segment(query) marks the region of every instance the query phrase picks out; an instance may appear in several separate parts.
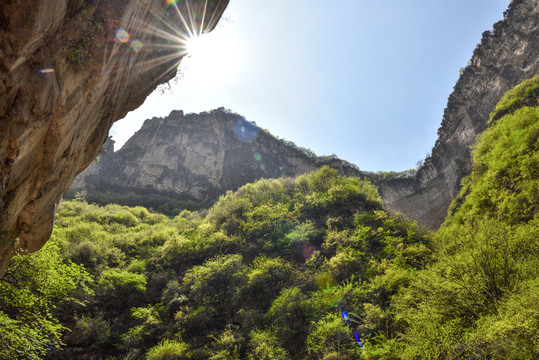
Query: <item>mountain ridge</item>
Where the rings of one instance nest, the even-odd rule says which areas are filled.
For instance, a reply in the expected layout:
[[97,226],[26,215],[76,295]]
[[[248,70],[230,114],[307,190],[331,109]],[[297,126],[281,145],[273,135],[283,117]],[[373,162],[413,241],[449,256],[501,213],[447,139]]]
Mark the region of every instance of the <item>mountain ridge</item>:
[[[481,42],[474,51],[468,66],[464,69],[449,98],[438,133],[438,138],[430,155],[416,172],[403,172],[391,177],[361,171],[354,167],[338,169],[344,163],[336,157],[329,159],[329,165],[340,170],[340,175],[367,177],[378,186],[385,208],[393,212],[400,212],[422,225],[434,230],[442,224],[450,204],[459,192],[461,181],[471,170],[471,147],[475,142],[475,138],[487,128],[490,114],[503,94],[512,87],[539,72],[539,5],[537,0],[512,1],[502,20],[494,24],[493,30],[484,32]],[[263,177],[295,176],[321,167],[308,152],[296,152],[296,160],[292,160],[291,151],[286,161],[266,150],[260,161],[252,159],[257,150],[252,150],[252,154],[242,153],[241,160],[250,164],[254,175],[244,174],[241,182],[237,176],[225,175],[223,182],[218,185],[221,173],[228,171],[220,165],[219,169],[208,166],[213,159],[203,154],[197,155],[209,163],[197,168],[194,175],[180,169],[193,180],[180,182],[166,190],[162,187],[160,191],[168,196],[173,188],[183,187],[184,198],[191,190],[191,200],[214,199],[227,190],[233,190],[244,184]],[[206,151],[209,155],[213,150],[209,148],[196,150],[202,144],[193,142],[190,149],[183,147],[184,152]],[[116,179],[116,184],[135,181],[127,176]],[[212,146],[221,157],[224,151],[216,141]],[[156,177],[172,179],[158,169],[154,169]],[[138,150],[130,144],[124,152]],[[234,165],[235,169],[246,171],[247,167]],[[142,184],[152,190],[151,181]],[[260,169],[261,164],[268,167],[267,171]],[[221,160],[215,158],[216,164],[222,164]],[[209,180],[201,179],[207,173]],[[141,193],[140,185],[135,192]],[[192,139],[197,135],[191,131]],[[285,151],[280,147],[276,152]],[[105,188],[111,189],[110,182]],[[280,166],[278,161],[284,161]]]
[[294,143],[274,137],[266,130],[259,128],[256,123],[247,121],[244,117],[223,108],[197,114],[184,115],[183,111],[172,111],[168,117],[147,119],[141,129],[134,134],[119,151],[111,152],[112,145],[109,140],[105,153],[75,180],[70,192],[76,192],[82,190],[109,192],[115,194],[124,194],[130,192],[138,194],[156,194],[173,197],[178,200],[204,202],[213,201],[229,190],[235,190],[246,183],[262,178],[294,177],[304,173],[316,170],[324,165],[328,165],[338,170],[341,175],[360,177],[361,173],[358,167],[333,155],[318,157],[308,149],[297,147]]

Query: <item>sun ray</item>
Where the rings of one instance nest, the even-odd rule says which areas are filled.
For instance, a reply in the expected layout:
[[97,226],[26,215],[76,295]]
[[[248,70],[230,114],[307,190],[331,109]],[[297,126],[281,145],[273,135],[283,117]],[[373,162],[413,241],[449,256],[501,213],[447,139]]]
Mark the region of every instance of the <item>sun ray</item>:
[[[207,0],[199,5],[195,5],[188,0],[182,2],[167,0],[168,5],[165,9],[157,7],[148,7],[150,19],[137,21],[130,29],[124,29],[116,39],[112,56],[124,46],[135,54],[147,54],[149,57],[130,57],[129,62],[135,71],[145,71],[152,68],[159,69],[154,81],[161,82],[172,75],[171,70],[178,67],[183,58],[188,57],[195,59],[190,61],[187,66],[194,75],[195,82],[204,84],[217,78],[211,71],[206,74],[212,74],[204,78],[205,69],[208,69],[208,46],[216,47],[220,45],[204,35],[210,29],[214,28],[218,19],[217,13],[222,0],[216,1],[217,5],[212,4]],[[111,75],[117,73],[120,69],[111,66],[108,70]],[[203,38],[203,43],[199,42]],[[192,57],[197,53],[196,57]]]
[[[165,35],[171,39],[174,39],[178,37],[182,38],[185,41],[193,36],[191,29],[187,25],[182,15],[182,21],[184,25],[189,33],[188,35],[183,34],[180,28],[179,28],[162,16],[155,14],[155,11],[151,10],[152,15],[159,19],[162,24],[176,34],[174,35],[168,33],[164,30],[160,29],[155,26],[147,24],[143,24],[146,26],[143,29],[144,32],[149,33],[153,35],[155,31],[156,32]],[[178,13],[181,17],[181,11],[174,5]],[[152,31],[147,30],[148,26]]]
[[170,53],[172,54],[165,55],[141,62],[140,62],[134,65],[137,67],[147,68],[150,67],[157,67],[162,65],[172,60],[177,59],[178,59],[178,65],[182,57],[180,57],[175,53]]
[[193,33],[193,37],[196,36],[197,31],[196,30],[196,26],[192,11],[190,5],[190,1],[188,0],[184,3],[186,3],[187,11],[191,25],[192,33]]
[[180,18],[185,27],[185,29],[189,32],[189,36],[191,37],[195,36],[184,17],[179,8],[175,3],[174,5],[173,5],[176,11],[176,12]]
[[205,17],[207,9],[208,0],[205,0],[202,16],[200,30],[198,36],[202,35],[204,29]]
[[215,7],[215,8],[210,19],[206,28],[212,29],[216,24],[218,20],[217,13],[217,12],[220,7],[222,0],[219,0],[219,1]]

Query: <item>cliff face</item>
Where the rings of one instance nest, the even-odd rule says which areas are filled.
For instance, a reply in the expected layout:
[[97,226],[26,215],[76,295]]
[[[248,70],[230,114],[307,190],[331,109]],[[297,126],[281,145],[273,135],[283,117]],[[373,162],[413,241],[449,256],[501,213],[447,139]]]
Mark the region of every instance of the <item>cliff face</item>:
[[173,77],[182,55],[180,45],[172,47],[170,40],[184,36],[190,31],[208,31],[213,28],[227,5],[229,0],[188,0],[178,1],[126,0],[64,0],[46,1],[3,0],[0,7],[0,276],[15,248],[33,251],[39,249],[47,240],[52,229],[55,207],[75,176],[92,162],[98,154],[112,124],[140,105],[148,94],[158,85]]
[[[168,118],[148,120],[143,127],[111,160],[105,161],[83,175],[74,188],[105,191],[120,194],[131,192],[142,194],[158,194],[184,200],[207,201],[226,191],[263,177],[295,176],[315,169],[323,164],[314,157],[278,141],[261,131],[253,142],[237,137],[235,123],[240,117],[220,111],[205,114],[184,116],[179,112],[173,112]],[[420,224],[436,230],[445,218],[449,205],[458,193],[461,179],[469,173],[471,167],[470,148],[475,142],[475,137],[486,129],[490,113],[506,90],[539,72],[539,0],[521,0],[512,2],[505,14],[505,19],[495,24],[494,30],[483,34],[483,39],[475,50],[469,66],[464,71],[448,101],[437,141],[430,156],[414,177],[381,180],[376,176],[362,173],[350,166],[343,168],[341,160],[333,159],[331,166],[340,168],[341,174],[373,178],[378,186],[386,208],[392,211],[399,211]],[[245,136],[249,135],[249,124],[244,125]]]
[[78,176],[72,187],[72,191],[86,190],[91,191],[102,191],[114,194],[123,194],[127,193],[164,195],[178,200],[202,202],[213,200],[228,190],[234,190],[243,185],[261,178],[275,178],[285,176],[295,176],[315,170],[326,164],[338,169],[341,174],[351,176],[360,176],[357,168],[339,159],[327,157],[316,158],[303,149],[296,147],[292,144],[275,138],[238,115],[221,110],[214,110],[206,113],[184,115],[182,111],[173,111],[167,118],[155,118],[146,121],[142,127],[119,151],[112,153],[109,147],[99,160]]
[[495,24],[493,32],[485,32],[481,42],[475,50],[469,66],[464,71],[448,100],[441,126],[438,131],[439,137],[429,157],[413,179],[405,179],[386,181],[378,184],[386,209],[394,211],[400,211],[422,224],[434,229],[439,227],[447,214],[448,207],[459,191],[461,179],[471,171],[470,147],[475,143],[476,136],[485,130],[488,125],[489,114],[493,111],[496,104],[505,92],[522,81],[535,75],[539,69],[539,0],[513,0],[505,14],[505,19]]

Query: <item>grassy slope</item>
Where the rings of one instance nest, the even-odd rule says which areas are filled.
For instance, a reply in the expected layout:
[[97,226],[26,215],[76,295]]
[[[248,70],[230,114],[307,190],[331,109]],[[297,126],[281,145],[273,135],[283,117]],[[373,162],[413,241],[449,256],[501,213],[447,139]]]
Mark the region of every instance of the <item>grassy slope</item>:
[[[173,219],[141,207],[97,206],[78,201],[63,202],[58,209],[56,228],[46,250],[69,266],[69,261],[83,265],[95,280],[91,283],[79,267],[75,272],[93,290],[69,296],[87,301],[84,306],[77,302],[65,302],[57,308],[44,304],[42,315],[55,324],[55,316],[73,331],[64,336],[65,350],[51,352],[49,359],[78,358],[87,353],[110,359],[355,359],[368,356],[372,359],[523,359],[539,357],[539,215],[538,96],[539,76],[509,91],[492,115],[492,122],[473,150],[474,167],[442,228],[430,238],[402,218],[389,216],[380,206],[380,199],[372,185],[357,179],[344,179],[328,168],[293,179],[261,180],[222,197],[209,211],[184,211]],[[16,284],[0,283],[0,299],[0,320],[7,324],[23,321],[32,308],[11,299],[34,297],[38,299],[42,290],[35,288],[33,279],[58,267],[35,255],[29,263],[44,271],[29,271],[29,278],[13,278]],[[28,341],[35,344],[34,355],[50,348],[50,339],[39,345],[27,328]],[[0,338],[17,351],[16,342],[25,342],[23,327],[15,337]],[[354,331],[365,345],[363,351],[355,340]],[[350,324],[340,315],[346,310]],[[22,264],[18,257],[13,265]]]

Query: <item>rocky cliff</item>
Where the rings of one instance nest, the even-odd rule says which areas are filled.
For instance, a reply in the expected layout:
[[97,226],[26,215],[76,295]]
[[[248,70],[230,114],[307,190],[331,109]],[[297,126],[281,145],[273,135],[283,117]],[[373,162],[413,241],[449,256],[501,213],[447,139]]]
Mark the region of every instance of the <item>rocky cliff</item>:
[[48,238],[52,229],[55,207],[75,176],[92,162],[98,154],[112,124],[140,105],[149,93],[175,75],[177,66],[183,55],[182,40],[189,34],[212,30],[228,3],[228,0],[192,0],[170,1],[136,0],[39,0],[35,1],[3,0],[0,4],[0,263],[0,276],[15,248],[31,251],[39,249]]
[[475,50],[469,65],[462,74],[449,98],[438,133],[439,137],[432,151],[431,157],[427,158],[414,178],[381,181],[378,185],[386,207],[390,210],[403,212],[410,217],[433,229],[438,228],[447,214],[448,207],[459,191],[461,179],[471,171],[470,148],[475,142],[476,136],[485,130],[488,125],[489,116],[498,101],[505,92],[522,81],[535,75],[539,69],[539,0],[513,0],[504,15],[505,19],[495,24],[493,31],[484,32],[481,42]]
[[[158,194],[185,200],[205,201],[214,199],[220,194],[262,177],[294,176],[315,169],[323,164],[319,158],[281,142],[251,126],[237,115],[219,111],[204,114],[184,116],[181,112],[173,112],[168,118],[148,120],[140,131],[118,152],[110,159],[97,164],[78,180],[73,189],[99,190],[119,194],[130,192],[141,194]],[[369,177],[378,186],[386,208],[392,211],[399,211],[429,228],[437,229],[445,218],[449,205],[458,193],[461,179],[471,171],[470,148],[474,143],[476,136],[486,129],[490,113],[503,94],[515,85],[537,73],[539,69],[539,0],[512,1],[503,20],[495,24],[493,30],[486,32],[450,96],[439,131],[439,136],[431,155],[414,175],[384,177],[360,172],[352,166],[342,167],[342,161],[333,157],[331,166],[338,167],[343,175]],[[259,132],[253,139],[240,138],[235,122],[239,120],[246,135]]]
[[300,148],[289,142],[277,139],[241,116],[222,109],[204,113],[184,115],[182,111],[172,111],[168,117],[146,120],[141,129],[117,152],[113,152],[109,141],[101,157],[76,178],[71,190],[75,192],[82,190],[106,192],[112,194],[134,193],[141,195],[150,195],[155,194],[185,201],[205,202],[214,200],[228,190],[234,190],[243,185],[261,178],[292,177],[315,170],[324,165],[328,165],[337,169],[344,176],[360,176],[359,168],[334,157],[317,157],[305,149]]

